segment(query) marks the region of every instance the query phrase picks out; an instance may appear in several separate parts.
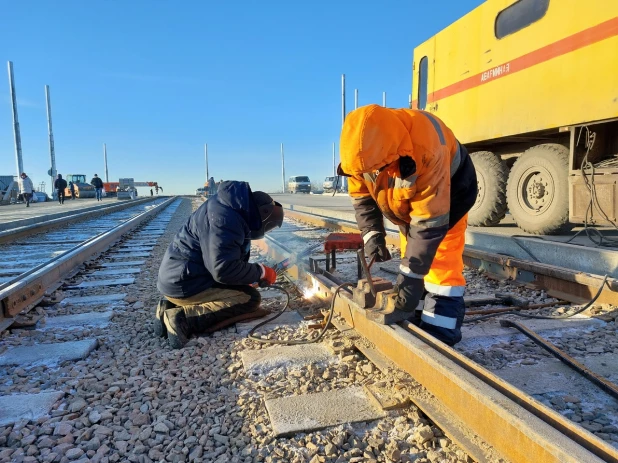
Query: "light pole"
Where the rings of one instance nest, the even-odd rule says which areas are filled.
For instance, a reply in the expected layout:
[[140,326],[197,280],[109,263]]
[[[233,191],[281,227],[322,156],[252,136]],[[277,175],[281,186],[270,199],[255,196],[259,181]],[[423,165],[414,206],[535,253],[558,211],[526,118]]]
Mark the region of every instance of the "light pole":
[[285,171],[284,152],[284,148],[283,143],[281,143],[280,148],[281,153],[282,173],[282,193],[285,193],[286,190],[285,185]]
[[15,85],[14,81],[13,64],[11,61],[7,61],[8,69],[10,93],[12,105],[13,127],[15,150],[17,174],[18,179],[23,170],[22,148],[21,144],[20,129],[18,119]]
[[51,168],[49,172],[51,181],[52,198],[57,200],[57,193],[54,187],[54,180],[57,173],[55,155],[55,147],[54,142],[52,125],[51,106],[49,86],[45,85],[46,106],[47,114],[48,132],[49,148],[51,164]]

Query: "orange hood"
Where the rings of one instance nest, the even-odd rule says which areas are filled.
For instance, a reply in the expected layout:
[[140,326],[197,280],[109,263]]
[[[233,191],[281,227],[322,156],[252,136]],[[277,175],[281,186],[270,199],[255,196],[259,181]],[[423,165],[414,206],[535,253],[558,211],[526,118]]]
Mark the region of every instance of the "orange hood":
[[410,133],[412,119],[406,111],[387,108],[376,105],[367,105],[359,108],[351,112],[347,117],[343,126],[340,141],[340,149],[341,167],[344,173],[350,175],[357,175],[374,171],[393,162],[402,156],[411,156],[413,151]]

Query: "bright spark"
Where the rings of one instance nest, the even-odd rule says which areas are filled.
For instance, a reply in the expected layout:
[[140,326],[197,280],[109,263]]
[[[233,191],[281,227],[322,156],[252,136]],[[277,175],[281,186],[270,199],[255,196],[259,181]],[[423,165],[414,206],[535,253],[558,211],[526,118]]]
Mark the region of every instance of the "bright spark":
[[305,299],[310,299],[315,295],[317,291],[313,288],[304,288],[303,290],[303,294]]

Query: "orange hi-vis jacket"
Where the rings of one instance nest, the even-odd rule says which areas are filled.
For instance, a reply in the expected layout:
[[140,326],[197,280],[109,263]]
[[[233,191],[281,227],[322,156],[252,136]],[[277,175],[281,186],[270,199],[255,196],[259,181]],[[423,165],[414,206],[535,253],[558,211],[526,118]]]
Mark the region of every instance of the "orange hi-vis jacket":
[[409,275],[417,278],[427,275],[437,249],[446,234],[471,208],[476,198],[476,177],[473,165],[464,147],[460,145],[450,129],[438,118],[424,111],[403,109],[392,109],[370,104],[349,113],[343,126],[340,143],[340,174],[349,176],[349,192],[353,202],[358,223],[365,242],[374,234],[385,232],[382,215],[399,226],[407,241],[404,265]]

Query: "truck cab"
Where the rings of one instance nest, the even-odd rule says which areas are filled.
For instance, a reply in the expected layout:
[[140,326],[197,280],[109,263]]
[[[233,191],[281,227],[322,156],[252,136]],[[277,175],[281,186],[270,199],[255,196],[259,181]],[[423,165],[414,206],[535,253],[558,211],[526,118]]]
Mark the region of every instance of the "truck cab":
[[310,180],[308,176],[292,176],[289,180],[288,187],[288,191],[293,194],[302,192],[307,194],[311,192],[311,184]]

